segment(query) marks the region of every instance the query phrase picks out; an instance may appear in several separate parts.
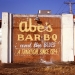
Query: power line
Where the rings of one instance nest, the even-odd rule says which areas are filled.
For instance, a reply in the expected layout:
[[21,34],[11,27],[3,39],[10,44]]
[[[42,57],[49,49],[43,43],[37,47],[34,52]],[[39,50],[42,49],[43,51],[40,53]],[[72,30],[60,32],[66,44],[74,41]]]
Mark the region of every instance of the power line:
[[56,13],[56,14],[60,14],[58,12],[60,11],[61,14],[61,12],[66,8],[64,7],[62,11],[59,10],[61,10],[62,6],[63,8],[64,2],[63,2],[61,6]]
[[65,6],[64,7],[61,11],[60,14],[63,13],[63,12],[66,8],[67,5]]
[[63,4],[62,4],[58,11],[57,10],[56,15],[61,8],[62,8]]
[[68,1],[70,2],[64,2],[64,4],[68,4],[70,9],[69,13],[70,12],[71,15],[72,13],[72,5],[75,4],[75,2],[74,2]]

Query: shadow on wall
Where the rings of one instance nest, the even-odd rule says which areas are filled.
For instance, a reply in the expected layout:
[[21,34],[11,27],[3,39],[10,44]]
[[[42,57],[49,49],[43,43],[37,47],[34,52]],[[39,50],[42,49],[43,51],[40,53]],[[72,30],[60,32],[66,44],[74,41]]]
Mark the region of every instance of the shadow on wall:
[[2,19],[1,21],[0,19],[0,29],[1,27]]
[[1,29],[2,25],[1,27],[2,24],[2,20],[0,20],[0,43],[1,45],[2,35],[2,27]]
[[0,20],[0,61],[1,59],[1,47],[2,35],[2,27],[1,29],[2,20]]

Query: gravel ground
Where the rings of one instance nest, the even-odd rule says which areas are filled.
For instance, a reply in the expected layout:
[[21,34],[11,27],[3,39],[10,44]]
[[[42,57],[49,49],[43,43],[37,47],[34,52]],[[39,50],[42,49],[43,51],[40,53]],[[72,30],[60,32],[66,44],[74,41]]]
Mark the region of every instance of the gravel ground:
[[65,63],[55,63],[49,64],[35,63],[18,63],[4,64],[0,63],[0,75],[75,75],[75,62],[69,62]]

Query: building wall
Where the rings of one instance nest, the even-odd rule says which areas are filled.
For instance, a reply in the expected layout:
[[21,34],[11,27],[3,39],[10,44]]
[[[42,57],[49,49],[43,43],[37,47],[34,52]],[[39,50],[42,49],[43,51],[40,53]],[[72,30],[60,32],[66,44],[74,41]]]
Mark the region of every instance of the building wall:
[[2,21],[0,19],[0,61],[1,59],[1,48],[2,50],[1,45],[2,36],[2,32],[1,25]]
[[75,15],[74,17],[74,62],[75,60]]
[[[41,62],[41,60],[47,61],[51,61],[55,62],[59,61],[60,63],[61,59],[61,16],[54,16],[48,15],[50,16],[41,15],[43,16],[39,15],[40,20],[39,22],[35,21],[35,19],[36,15],[31,16],[29,15],[13,15],[13,62]],[[19,30],[20,26],[18,26],[22,23],[24,23],[22,22],[27,23],[27,26],[32,30],[30,31],[26,31],[22,32]],[[42,27],[43,25],[44,29],[42,29],[42,32],[38,31],[38,29],[37,29],[34,31],[33,32],[34,28],[32,27],[36,26],[38,28],[40,26]],[[26,37],[28,36],[28,33],[32,38],[34,40],[29,40],[25,41]],[[36,40],[35,42],[35,35],[38,35],[42,37],[40,40]],[[20,38],[18,41],[18,36],[25,36],[23,37],[24,39],[25,40],[20,40]],[[49,39],[47,42],[44,38],[45,38],[45,34],[47,34],[46,38],[50,38]],[[31,43],[31,46],[29,47],[25,47],[22,45],[30,45]],[[37,42],[38,44],[37,47],[35,46],[36,44]],[[32,50],[38,51],[36,53]],[[31,51],[31,53],[26,52],[28,51]],[[50,32],[47,31],[47,27],[48,29]],[[41,47],[38,46],[39,44]],[[50,45],[53,44],[52,46]],[[27,19],[28,17],[28,21]],[[26,28],[25,26],[24,28]],[[49,47],[50,46],[52,47]]]
[[[61,42],[59,42],[61,46],[61,61],[65,61],[63,62],[67,61],[65,62],[70,61],[74,61],[74,33],[73,29],[74,31],[73,26],[73,15],[71,14],[62,14],[62,16],[60,15],[61,16],[56,15],[52,15],[52,17],[60,17],[61,21]],[[11,37],[11,30],[12,26],[11,28],[12,24],[11,16],[10,18],[8,17],[8,13],[4,12],[3,11],[2,18],[2,28],[3,26],[2,31],[3,29],[2,34],[3,32],[2,39],[2,44],[1,59],[2,63],[9,63],[7,62],[11,63],[12,59],[11,61],[12,56],[11,58],[11,52],[14,52],[12,51],[11,50],[11,44],[12,40],[10,39]],[[49,15],[40,15],[40,17],[45,17],[43,16],[48,17],[49,17]],[[25,15],[16,15],[17,18],[17,16],[20,17],[18,16],[24,17],[28,15]],[[33,15],[29,15],[27,16],[30,17],[35,16]],[[9,18],[10,20],[8,24],[8,20]],[[22,18],[20,18],[19,23],[21,19]],[[26,21],[28,19],[27,17]],[[15,48],[17,47],[15,46],[14,46]],[[17,21],[16,24],[18,23]],[[45,19],[44,20],[45,22]],[[14,22],[15,24],[15,21]]]
[[62,30],[61,28],[62,34],[61,32],[62,37],[61,35],[62,41],[62,46],[61,44],[62,48],[62,54],[61,52],[62,56],[62,61],[74,61],[74,41],[73,43],[74,39],[74,35],[73,22],[73,14],[62,14],[62,20],[61,18],[62,22],[62,28],[61,26]]

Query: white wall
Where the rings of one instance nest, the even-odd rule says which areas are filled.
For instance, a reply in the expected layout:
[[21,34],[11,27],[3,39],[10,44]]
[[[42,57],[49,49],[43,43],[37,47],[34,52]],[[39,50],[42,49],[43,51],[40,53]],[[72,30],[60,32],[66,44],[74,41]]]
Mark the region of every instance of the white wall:
[[66,61],[64,62],[69,61],[74,61],[74,45],[73,40],[74,42],[74,38],[73,35],[74,37],[73,33],[74,35],[73,31],[74,33],[73,28],[73,14],[62,14],[61,23],[62,21],[61,29],[62,27],[61,32],[62,37],[61,35],[62,47],[62,54],[61,52],[62,57],[62,61]]
[[1,62],[4,63],[8,63],[8,13],[7,12],[3,12],[2,15],[2,44],[1,57]]
[[0,61],[1,59],[1,49],[3,48],[1,48],[2,36],[2,28],[0,28]]
[[2,12],[2,43],[1,56],[1,62],[4,63],[11,63],[11,36],[12,38],[11,34],[12,36],[11,30],[12,32],[12,15],[7,12]]
[[0,45],[0,62],[1,60],[1,43]]
[[75,18],[74,20],[74,57],[75,55]]

